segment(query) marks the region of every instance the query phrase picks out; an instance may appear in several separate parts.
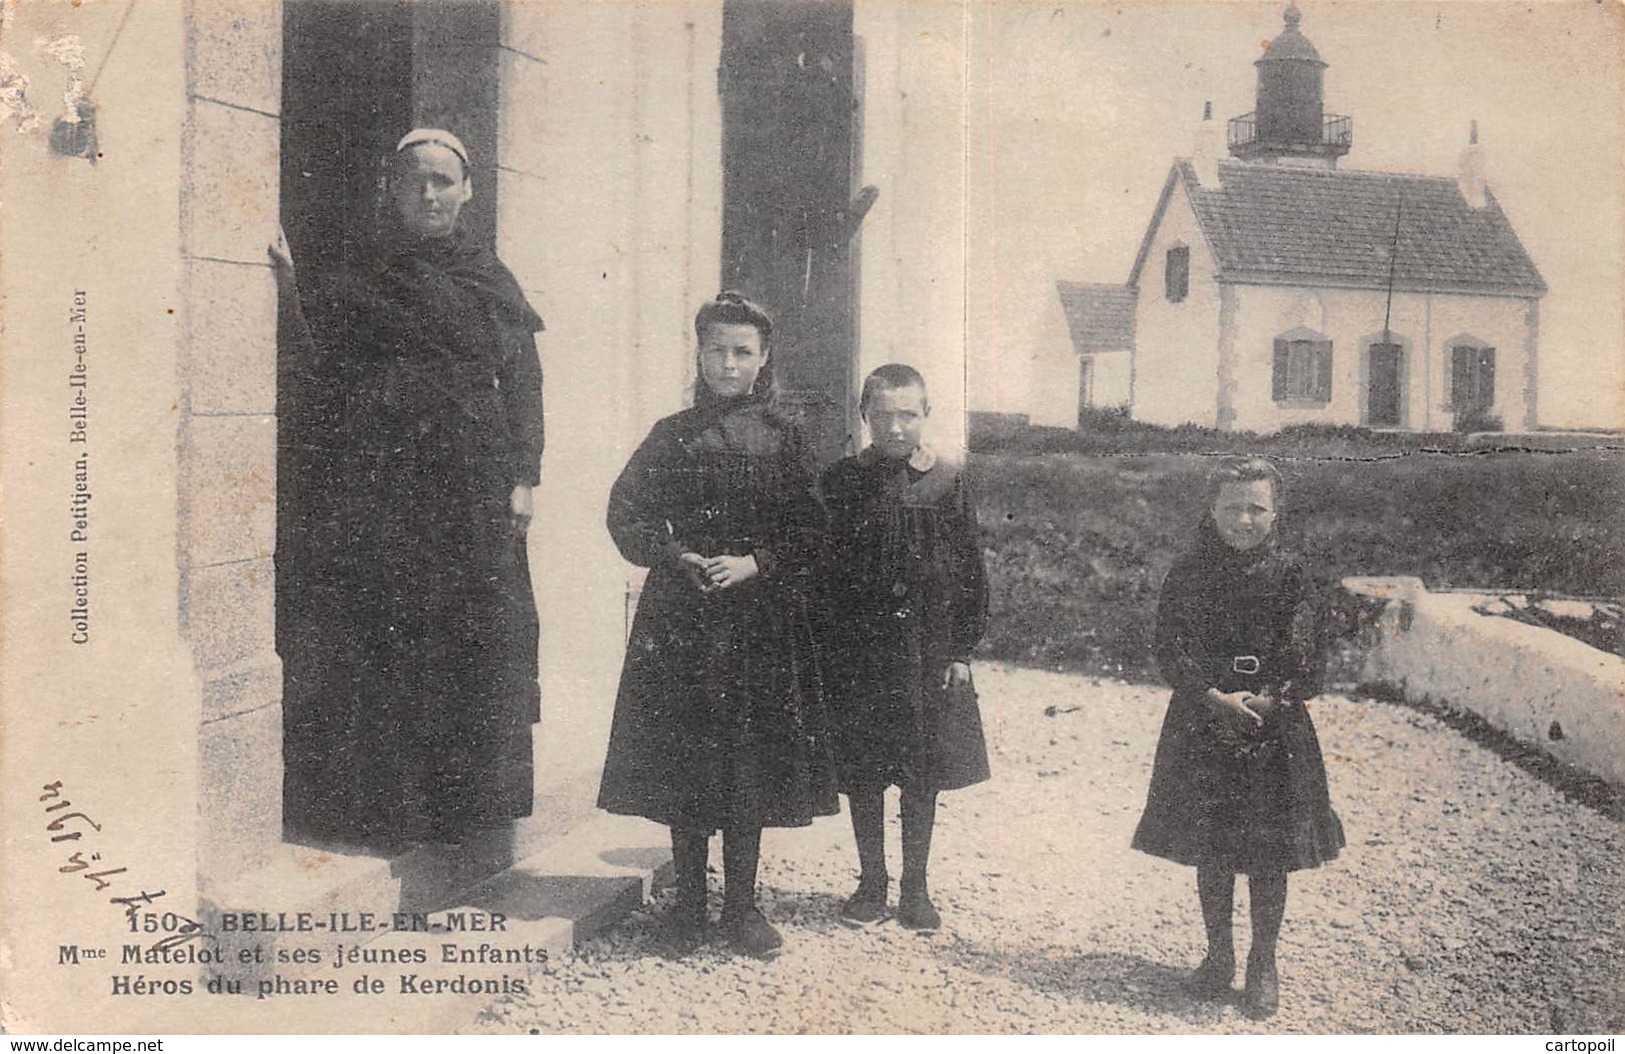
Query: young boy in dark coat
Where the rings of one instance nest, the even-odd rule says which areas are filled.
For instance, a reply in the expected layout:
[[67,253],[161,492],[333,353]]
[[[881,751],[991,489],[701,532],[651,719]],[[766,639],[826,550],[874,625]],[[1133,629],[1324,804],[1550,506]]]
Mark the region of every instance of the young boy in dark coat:
[[900,787],[903,851],[898,920],[912,929],[935,930],[942,922],[927,889],[927,868],[938,792],[978,783],[989,776],[983,731],[968,663],[987,623],[987,590],[974,510],[960,467],[938,458],[920,439],[930,409],[924,379],[911,367],[893,364],[877,368],[865,381],[859,405],[874,442],[867,449],[832,466],[823,477],[823,492],[831,518],[833,639],[832,674],[837,770],[842,790],[848,794],[861,871],[858,889],[844,905],[842,916],[855,923],[875,923],[886,916],[889,879],[884,849],[883,794],[888,785]]
[[1250,881],[1252,931],[1242,1008],[1252,1018],[1272,1016],[1279,1000],[1275,952],[1285,908],[1288,871],[1316,866],[1337,856],[1344,843],[1344,831],[1330,803],[1322,752],[1305,702],[1319,693],[1322,664],[1314,613],[1301,563],[1277,547],[1275,524],[1280,498],[1280,477],[1271,462],[1252,459],[1225,464],[1214,474],[1210,504],[1192,551],[1172,567],[1159,598],[1155,646],[1158,665],[1174,689],[1155,754],[1147,804],[1131,844],[1142,851],[1197,868],[1197,886],[1208,941],[1207,955],[1186,984],[1198,996],[1228,997],[1235,970],[1232,922],[1235,875],[1245,873]]

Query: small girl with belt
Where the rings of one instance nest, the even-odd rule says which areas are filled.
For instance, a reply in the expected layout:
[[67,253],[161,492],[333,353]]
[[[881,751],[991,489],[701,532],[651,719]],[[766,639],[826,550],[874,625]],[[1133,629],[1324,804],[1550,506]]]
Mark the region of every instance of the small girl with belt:
[[886,918],[889,879],[884,848],[883,792],[891,784],[900,787],[903,861],[897,917],[902,926],[924,931],[936,930],[942,921],[926,887],[937,792],[978,783],[990,775],[983,733],[968,662],[988,623],[986,579],[972,501],[959,467],[936,456],[921,440],[929,406],[924,378],[910,366],[892,364],[877,368],[865,381],[859,405],[874,442],[866,449],[831,466],[823,478],[823,493],[831,514],[834,663],[840,674],[833,686],[838,772],[849,801],[861,872],[857,889],[841,910],[845,920],[862,925]]
[[762,827],[803,825],[839,810],[809,609],[824,548],[825,517],[817,492],[811,449],[798,420],[781,408],[770,360],[771,318],[758,306],[735,293],[724,293],[699,309],[694,325],[698,346],[694,406],[657,422],[611,489],[606,525],[624,558],[649,569],[628,643],[598,802],[611,813],[643,816],[670,827],[678,896],[666,923],[670,949],[681,954],[699,944],[707,928],[707,860],[710,834],[722,831],[725,884],[723,922],[727,939],[745,954],[766,958],[781,949],[782,937],[757,907],[755,889]]
[[1281,479],[1273,464],[1260,458],[1225,463],[1213,476],[1209,512],[1198,529],[1195,546],[1169,573],[1159,598],[1155,647],[1157,663],[1174,690],[1158,742],[1146,806],[1131,844],[1139,850],[1197,868],[1197,887],[1207,938],[1207,955],[1185,983],[1193,995],[1227,999],[1236,967],[1232,930],[1235,875],[1249,876],[1252,940],[1247,959],[1242,1009],[1250,1018],[1268,1018],[1279,1005],[1275,951],[1285,908],[1288,871],[1314,867],[1334,858],[1345,843],[1342,826],[1331,806],[1321,748],[1305,702],[1317,694],[1323,665],[1303,566],[1278,546],[1275,525],[1281,501]]

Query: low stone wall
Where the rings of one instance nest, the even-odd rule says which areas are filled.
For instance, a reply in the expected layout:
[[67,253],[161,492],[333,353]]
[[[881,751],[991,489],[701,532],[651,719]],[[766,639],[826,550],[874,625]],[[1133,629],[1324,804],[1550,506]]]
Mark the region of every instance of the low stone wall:
[[1625,660],[1552,630],[1479,613],[1473,609],[1495,593],[1430,593],[1419,579],[1406,577],[1344,579],[1342,585],[1353,594],[1383,603],[1365,656],[1363,674],[1365,681],[1391,685],[1412,699],[1428,698],[1474,712],[1500,730],[1590,774],[1625,785]]

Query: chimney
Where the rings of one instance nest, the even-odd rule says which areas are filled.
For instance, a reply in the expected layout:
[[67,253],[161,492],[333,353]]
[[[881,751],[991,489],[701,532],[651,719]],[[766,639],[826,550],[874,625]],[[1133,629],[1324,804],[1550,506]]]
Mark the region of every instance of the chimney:
[[1478,142],[1478,128],[1476,118],[1470,122],[1469,144],[1460,156],[1458,181],[1461,192],[1470,206],[1476,209],[1486,206],[1486,189],[1485,160]]
[[1220,126],[1212,118],[1212,102],[1204,102],[1203,121],[1196,127],[1192,160],[1199,181],[1204,188],[1217,189],[1219,185],[1219,173],[1218,166],[1222,149]]

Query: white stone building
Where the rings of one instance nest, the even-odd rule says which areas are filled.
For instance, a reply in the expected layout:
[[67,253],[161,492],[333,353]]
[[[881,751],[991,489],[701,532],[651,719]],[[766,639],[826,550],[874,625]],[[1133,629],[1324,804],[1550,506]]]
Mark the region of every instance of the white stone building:
[[[1337,169],[1337,161],[1352,145],[1352,119],[1322,111],[1321,84],[1325,64],[1298,28],[1298,12],[1289,7],[1285,27],[1259,61],[1257,111],[1229,121],[1228,146],[1236,160],[1218,161],[1215,123],[1205,118],[1193,157],[1174,162],[1127,280],[1115,299],[1096,288],[1087,301],[1068,305],[1074,333],[1116,328],[1110,318],[1128,299],[1134,302],[1129,403],[1136,420],[1266,432],[1297,424],[1353,425],[1422,431],[1469,427],[1522,432],[1536,427],[1540,301],[1547,288],[1485,180],[1475,127],[1454,179]],[[1102,357],[1077,344],[1084,371]]]

